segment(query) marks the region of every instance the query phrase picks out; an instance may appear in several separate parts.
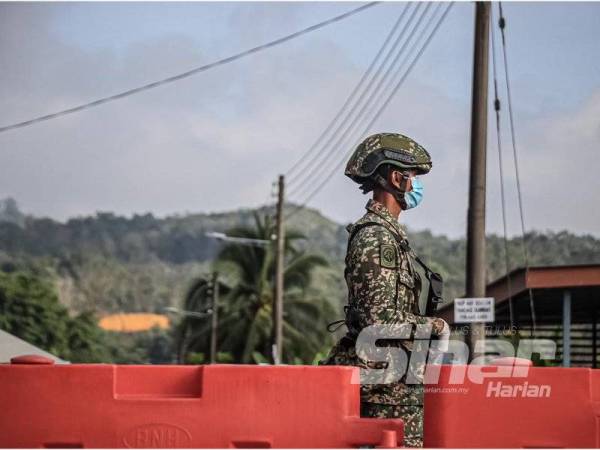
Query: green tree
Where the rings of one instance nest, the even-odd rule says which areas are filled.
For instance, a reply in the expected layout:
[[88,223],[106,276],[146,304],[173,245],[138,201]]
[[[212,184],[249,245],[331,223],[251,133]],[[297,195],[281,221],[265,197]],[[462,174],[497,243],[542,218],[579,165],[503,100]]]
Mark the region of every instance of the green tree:
[[51,281],[45,277],[32,272],[22,271],[0,272],[0,328],[40,348],[71,362],[111,362],[111,357],[106,347],[104,333],[97,325],[97,320],[91,312],[85,312],[71,318],[66,308],[60,304]]
[[60,304],[51,284],[47,280],[28,272],[17,271],[10,273],[0,272],[0,328],[16,336],[55,355],[64,356],[68,353],[67,326],[68,311]]
[[[220,291],[218,350],[232,355],[234,361],[243,363],[260,362],[271,359],[271,341],[274,268],[273,245],[257,246],[230,244],[223,247],[218,256],[214,267],[223,275]],[[305,237],[294,231],[287,231],[285,242],[286,258],[284,276],[284,362],[312,362],[315,354],[329,345],[331,339],[326,330],[326,325],[334,313],[331,304],[311,284],[313,269],[327,266],[327,262],[323,257],[298,250],[294,244]],[[184,360],[187,351],[208,353],[210,335],[210,318],[202,319],[189,317],[183,319],[176,331],[177,346],[180,360]],[[210,308],[209,284],[204,278],[195,281],[185,298],[184,310],[203,311]],[[236,227],[227,232],[230,236],[267,240],[271,240],[273,227],[269,218],[255,215],[255,227]]]
[[79,314],[72,318],[67,318],[67,329],[66,333],[68,344],[68,350],[65,355],[66,359],[73,363],[104,363],[111,362],[113,358],[107,344],[106,333],[97,324],[97,318],[93,313],[88,311]]

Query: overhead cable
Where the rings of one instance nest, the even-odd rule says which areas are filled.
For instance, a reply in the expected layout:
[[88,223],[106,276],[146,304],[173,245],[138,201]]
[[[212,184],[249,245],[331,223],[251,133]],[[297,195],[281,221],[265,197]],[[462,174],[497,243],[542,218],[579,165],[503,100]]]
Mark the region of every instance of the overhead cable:
[[[390,58],[393,51],[398,45],[408,31],[408,37],[394,56],[383,76],[378,79],[373,91],[368,94],[363,104],[359,107],[360,103],[364,98],[368,91],[363,92],[359,101],[355,107],[355,111],[351,111],[347,119],[354,117],[350,122],[346,121],[340,125],[345,125],[344,129],[340,126],[336,132],[327,143],[328,150],[323,153],[321,159],[316,166],[314,171],[308,172],[301,186],[290,191],[290,195],[298,194],[299,195],[308,188],[312,187],[312,183],[309,179],[318,180],[320,176],[328,167],[329,160],[335,155],[339,148],[345,148],[344,144],[352,138],[352,134],[358,129],[360,129],[359,123],[365,119],[368,110],[379,98],[384,91],[382,87],[390,77],[393,69],[397,66],[401,56],[405,54],[406,48],[411,39],[416,33],[432,3],[428,3],[418,18],[414,26],[412,24],[422,4],[418,4],[411,14],[405,26],[395,42],[391,52],[387,55],[386,59]],[[373,81],[378,77],[379,71],[374,78]],[[336,138],[338,139],[333,143],[331,142]]]
[[224,65],[291,40],[301,36],[352,16],[380,3],[379,1],[375,1],[366,4],[340,15],[334,17],[280,38],[225,58],[187,71],[173,76],[124,91],[120,93],[105,97],[73,107],[20,122],[0,127],[0,133],[14,129],[29,126],[40,122],[49,120],[95,107],[106,103],[124,98],[129,96],[189,77],[216,67]]
[[[414,65],[425,47],[415,56],[410,64],[407,64],[407,69],[403,75],[393,88],[388,85],[388,89],[381,91],[388,94],[386,101],[382,99],[374,104],[380,104],[380,107],[374,115],[369,123],[362,131],[359,128],[360,134],[358,137],[364,136],[381,114],[402,83]],[[305,204],[318,192],[327,184],[329,179],[331,178],[353,151],[351,148],[349,151],[342,155],[338,162],[325,177],[321,177],[322,180],[304,202]],[[435,15],[435,14],[430,17],[427,25],[423,28],[408,53],[410,55],[416,47],[424,35],[427,28],[431,23]],[[392,80],[397,79],[399,74],[401,73],[405,66],[401,65],[397,70]],[[353,141],[358,139],[352,136]],[[428,42],[424,43],[426,47]],[[340,146],[336,146],[336,148],[341,148]]]
[[[422,46],[410,63],[403,75],[393,88],[386,99],[376,113],[371,121],[365,129],[363,135],[367,133],[374,123],[375,123],[386,108],[391,100],[395,95],[420,58],[439,29],[444,20],[451,9],[454,3],[450,2],[447,7],[438,20]],[[339,170],[345,159],[349,157],[352,151],[351,148],[342,158],[339,162],[312,192],[305,198],[303,203],[297,206],[285,217],[288,219],[304,208],[312,198],[320,192],[331,179],[335,172]]]
[[409,6],[410,2],[406,5],[396,21],[390,30],[384,42],[371,62],[369,66],[344,103],[332,120],[308,150],[301,155],[293,165],[289,168],[285,174],[288,180],[293,179],[292,174],[296,171],[312,163],[308,158],[316,150],[320,147],[326,137],[344,113],[362,87],[365,81],[370,75],[376,64],[391,40],[392,37],[396,32]]
[[[503,228],[503,237],[505,264],[508,292],[508,297],[509,317],[511,332],[514,330],[515,322],[515,317],[513,305],[511,275],[511,269],[508,240],[506,213],[506,206],[504,184],[504,177],[501,136],[500,115],[500,111],[501,107],[498,93],[497,78],[497,67],[495,45],[495,37],[494,26],[491,26],[491,33],[492,62],[493,70],[494,98],[494,106],[496,122],[497,141],[500,187],[501,205]],[[492,20],[493,18],[493,9],[492,11]]]
[[[505,31],[506,21],[503,14],[502,6],[502,2],[498,2],[499,14],[499,27],[501,31],[501,38],[503,53],[503,58],[505,73],[505,78],[507,93],[507,99],[509,116],[509,120],[514,161],[516,181],[521,227],[521,240],[526,270],[526,276],[528,276],[530,267],[526,237],[526,229],[524,215],[524,211],[520,179],[519,164],[516,142],[514,120],[512,104],[512,99],[508,69]],[[532,324],[532,336],[536,336],[536,314],[532,289],[528,288],[530,308]]]
[[[370,90],[380,70],[386,63],[389,58],[390,54],[398,44],[398,37],[382,60],[381,57],[399,27],[411,4],[407,3],[399,15],[383,43],[367,69],[346,100],[334,118],[318,137],[313,144],[290,168],[286,173],[288,187],[293,186],[297,177],[307,171],[322,154],[314,150],[326,148],[330,140],[325,139],[344,114],[345,116],[332,134],[333,137],[339,132],[340,128],[352,113],[356,107],[362,100],[366,92]],[[373,77],[371,74],[376,65],[378,66]],[[362,92],[356,101],[354,100],[362,88]],[[370,76],[371,78],[363,89],[363,85]],[[293,172],[297,172],[296,176]]]

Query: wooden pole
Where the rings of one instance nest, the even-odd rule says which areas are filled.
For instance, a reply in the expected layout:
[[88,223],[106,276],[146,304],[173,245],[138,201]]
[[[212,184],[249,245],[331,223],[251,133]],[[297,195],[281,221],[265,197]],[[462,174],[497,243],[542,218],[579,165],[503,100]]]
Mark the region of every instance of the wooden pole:
[[563,291],[563,304],[562,329],[563,327],[562,352],[563,356],[562,361],[562,367],[571,367],[571,326],[572,304],[571,292],[568,290]]
[[212,300],[211,327],[210,350],[210,363],[212,364],[216,363],[217,351],[218,327],[218,312],[219,294],[219,290],[218,273],[214,271],[212,278]]
[[284,187],[285,183],[284,176],[280,174],[278,182],[278,197],[276,215],[276,231],[275,254],[275,284],[272,316],[273,328],[272,334],[273,352],[273,364],[280,364],[282,360],[283,348],[283,335],[282,331],[283,325],[283,301],[284,279],[284,253],[285,233],[283,212],[284,198]]
[[597,313],[597,309],[594,304],[592,312],[592,353],[593,357],[592,368],[597,368]]
[[[476,2],[475,20],[474,55],[472,93],[470,180],[467,231],[466,290],[467,297],[485,297],[486,291],[485,219],[486,183],[486,151],[487,129],[488,93],[488,70],[490,2]],[[471,323],[468,339],[471,359],[476,356],[474,351],[476,342],[485,338],[485,328],[483,323]]]

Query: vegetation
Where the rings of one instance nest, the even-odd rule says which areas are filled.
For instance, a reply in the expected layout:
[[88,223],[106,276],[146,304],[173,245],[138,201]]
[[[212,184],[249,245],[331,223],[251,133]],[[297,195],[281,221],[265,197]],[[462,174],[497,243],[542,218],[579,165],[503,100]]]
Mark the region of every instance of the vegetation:
[[107,333],[98,326],[98,320],[94,312],[88,311],[72,314],[59,301],[50,277],[42,272],[27,269],[13,270],[5,268],[0,273],[0,328],[69,362],[105,363],[114,362],[123,363],[172,362],[171,340],[168,334],[158,329],[129,336],[119,333]]
[[[270,361],[270,350],[266,345],[270,321],[272,257],[270,251],[254,247],[231,248],[205,236],[206,231],[229,231],[235,235],[268,238],[268,224],[262,219],[257,223],[255,213],[266,218],[274,211],[268,208],[216,214],[199,214],[158,218],[148,214],[128,218],[106,213],[72,219],[64,223],[45,218],[25,217],[13,203],[4,201],[0,217],[0,327],[72,361],[138,362],[175,360],[171,344],[172,337],[167,331],[153,330],[134,335],[111,333],[95,328],[96,318],[119,312],[162,313],[166,305],[198,310],[208,301],[200,294],[199,275],[211,271],[213,262],[217,259],[223,285],[221,330],[232,330],[230,339],[219,333],[222,361]],[[323,334],[323,324],[341,317],[346,291],[343,276],[343,263],[347,234],[343,226],[329,220],[314,210],[305,209],[294,216],[287,228],[302,230],[306,240],[291,232],[287,243],[290,257],[311,255],[313,269],[296,276],[289,260],[285,300],[288,313],[285,333],[288,362],[311,361],[317,352],[327,346],[328,335]],[[463,294],[466,245],[464,239],[452,239],[429,232],[408,230],[412,246],[423,259],[445,276],[445,298],[452,299]],[[564,232],[530,232],[527,237],[531,265],[600,263],[600,240],[590,235],[579,236]],[[505,274],[503,240],[492,234],[487,241],[488,282]],[[207,343],[204,337],[201,320],[188,327],[190,348],[183,347],[188,361],[204,358]],[[508,242],[512,268],[523,266],[520,238]],[[250,330],[252,344],[243,345]],[[195,290],[197,295],[194,300],[189,293]]]
[[74,362],[81,361],[99,362],[109,358],[102,343],[101,332],[97,326],[95,317],[90,313],[86,311],[70,318],[65,307],[59,303],[57,296],[48,280],[31,272],[16,271],[11,273],[0,272],[0,328],[52,353],[60,357]]
[[[226,275],[220,285],[219,325],[218,348],[234,361],[243,363],[271,361],[271,342],[274,266],[273,245],[257,246],[231,244],[224,247],[218,255],[215,266],[217,271]],[[294,243],[304,238],[301,234],[287,230],[285,244],[287,258],[284,276],[284,362],[312,362],[316,354],[332,342],[326,330],[327,320],[333,313],[333,307],[318,291],[312,288],[312,274],[317,268],[327,266],[327,260],[321,256],[297,250]],[[177,329],[178,353],[180,360],[185,360],[188,352],[207,354],[210,340],[210,319],[203,320],[193,317],[186,317]],[[209,282],[201,278],[194,283],[186,296],[184,304],[185,310],[204,311],[211,307]],[[238,227],[228,231],[228,235],[269,241],[272,233],[272,225],[268,217],[261,218],[257,213],[254,227]]]

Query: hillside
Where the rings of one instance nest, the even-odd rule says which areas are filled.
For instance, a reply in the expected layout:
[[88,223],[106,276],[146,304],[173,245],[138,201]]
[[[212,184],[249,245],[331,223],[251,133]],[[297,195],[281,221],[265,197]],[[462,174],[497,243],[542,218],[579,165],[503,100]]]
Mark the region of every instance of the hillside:
[[[210,270],[210,263],[221,243],[205,236],[206,231],[226,231],[235,226],[252,224],[255,210],[247,209],[215,214],[198,214],[157,218],[150,214],[127,218],[108,213],[99,213],[94,216],[75,218],[63,223],[46,218],[22,217],[15,205],[11,205],[11,217],[19,217],[18,221],[0,221],[0,263],[4,265],[25,264],[46,270],[55,277],[61,302],[75,312],[91,309],[101,314],[117,312],[159,312],[165,306],[178,304],[193,277]],[[318,273],[315,281],[338,308],[344,300],[343,263],[347,234],[343,226],[328,219],[315,210],[305,209],[293,216],[288,226],[303,232],[307,238],[303,245],[304,249],[324,255],[331,261],[331,267]],[[600,262],[600,241],[591,236],[577,236],[564,231],[559,233],[532,232],[527,236],[532,265],[552,265]],[[414,249],[437,270],[444,275],[446,282],[446,299],[463,294],[466,241],[432,234],[428,231],[408,231]],[[503,240],[492,234],[488,239],[488,281],[494,280],[505,272]],[[523,266],[520,240],[512,239],[509,243],[512,267]],[[258,214],[272,214],[272,210],[260,209]]]

